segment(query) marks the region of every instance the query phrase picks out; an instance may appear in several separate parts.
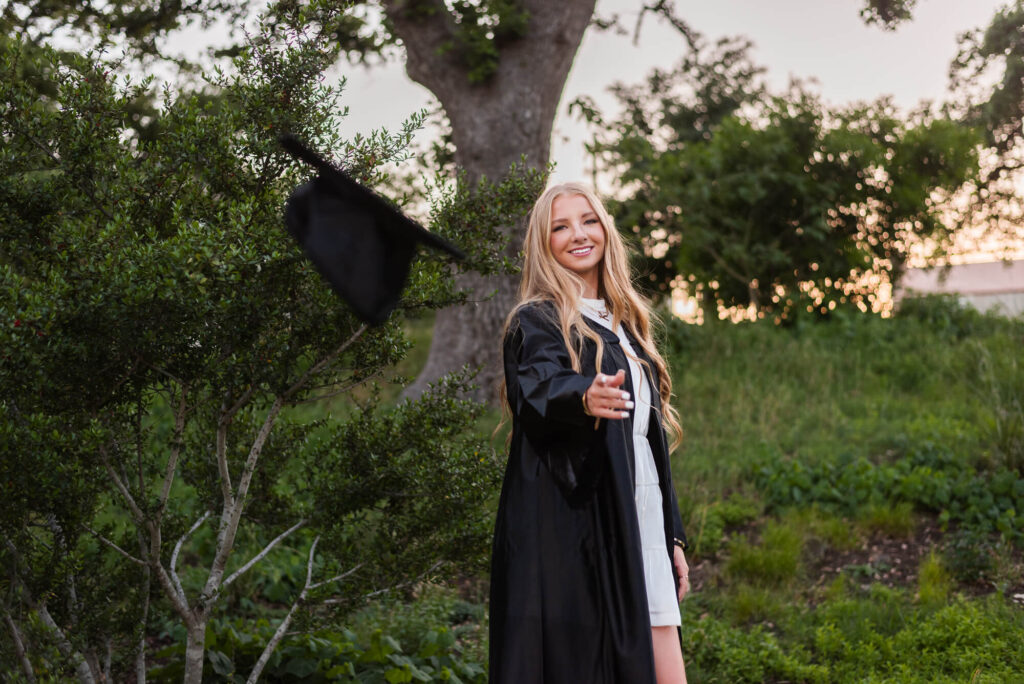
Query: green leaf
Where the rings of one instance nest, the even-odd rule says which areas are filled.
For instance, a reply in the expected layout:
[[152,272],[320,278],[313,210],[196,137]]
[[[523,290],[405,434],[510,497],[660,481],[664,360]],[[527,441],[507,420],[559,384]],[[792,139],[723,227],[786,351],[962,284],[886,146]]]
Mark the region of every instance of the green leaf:
[[207,658],[210,662],[215,672],[223,676],[230,676],[234,671],[234,666],[232,661],[225,653],[215,650],[207,650]]
[[298,657],[288,660],[282,669],[284,673],[300,679],[308,677],[317,671],[318,667],[318,660],[311,658]]

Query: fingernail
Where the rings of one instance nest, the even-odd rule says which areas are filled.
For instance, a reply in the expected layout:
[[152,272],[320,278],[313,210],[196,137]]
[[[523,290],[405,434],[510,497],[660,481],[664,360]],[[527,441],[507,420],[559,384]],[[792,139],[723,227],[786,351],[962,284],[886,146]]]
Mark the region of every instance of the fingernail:
[[624,411],[620,413],[620,416],[623,418],[627,418],[629,415],[629,413],[625,411]]
[[622,392],[621,397],[622,399],[627,400],[631,397],[630,396],[628,392]]
[[634,407],[634,403],[630,401],[628,401],[625,403],[625,407],[628,409],[633,409]]

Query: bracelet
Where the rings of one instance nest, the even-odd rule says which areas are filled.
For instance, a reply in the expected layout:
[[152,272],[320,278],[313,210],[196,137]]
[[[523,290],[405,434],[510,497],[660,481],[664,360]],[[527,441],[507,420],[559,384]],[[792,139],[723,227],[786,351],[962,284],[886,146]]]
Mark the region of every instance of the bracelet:
[[688,550],[688,544],[684,541],[674,537],[674,544],[684,551]]

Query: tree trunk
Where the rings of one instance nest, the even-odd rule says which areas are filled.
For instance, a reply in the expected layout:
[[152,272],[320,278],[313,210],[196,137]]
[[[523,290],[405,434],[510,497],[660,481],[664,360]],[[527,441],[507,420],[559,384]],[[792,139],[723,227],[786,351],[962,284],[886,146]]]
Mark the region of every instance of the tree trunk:
[[187,635],[185,659],[185,671],[182,684],[201,684],[204,663],[206,619],[197,619],[195,623],[187,626]]
[[[420,9],[413,18],[404,11],[411,3],[401,0],[388,0],[384,4],[397,36],[402,40],[407,54],[406,67],[409,77],[431,90],[440,101],[451,122],[456,162],[474,183],[483,177],[499,182],[523,156],[531,168],[543,168],[548,162],[551,132],[562,90],[579,43],[592,15],[596,0],[521,0],[520,5],[529,12],[529,25],[524,37],[502,45],[496,73],[484,83],[471,83],[466,64],[444,46],[450,43],[455,28],[441,0],[431,0],[435,13],[422,12],[423,0],[416,4]],[[438,312],[428,362],[417,379],[406,391],[407,396],[419,396],[432,381],[465,365],[480,367],[478,400],[494,400],[500,377],[500,328],[516,300],[519,276],[484,277],[470,272],[458,278],[460,288],[471,290],[470,303]],[[513,255],[521,251],[526,216],[518,225],[506,227]]]
[[[142,568],[144,575],[142,592],[143,600],[140,621],[140,632],[135,661],[136,684],[146,684],[147,676],[146,649],[146,640],[151,587],[151,569],[148,564]],[[140,549],[145,553],[145,547],[140,533],[139,538]]]

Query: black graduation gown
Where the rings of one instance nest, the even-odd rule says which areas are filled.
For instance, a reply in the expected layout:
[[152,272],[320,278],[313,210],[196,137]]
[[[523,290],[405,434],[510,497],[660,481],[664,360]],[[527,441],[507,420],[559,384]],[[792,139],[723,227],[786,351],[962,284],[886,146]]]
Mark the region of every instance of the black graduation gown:
[[[490,681],[496,684],[636,684],[655,683],[649,616],[634,495],[634,454],[631,419],[603,420],[595,431],[594,419],[583,412],[582,395],[594,380],[596,345],[585,338],[581,356],[582,375],[573,371],[551,304],[534,304],[521,308],[504,341],[504,371],[513,420],[511,446],[497,516],[493,546],[490,601]],[[652,416],[648,436],[656,462],[662,494],[666,552],[671,556],[675,538],[686,542],[669,469],[667,442],[661,421]],[[627,359],[616,335],[602,326],[587,322],[606,342],[601,371],[609,376],[624,368],[628,376],[622,387],[633,394]],[[657,390],[651,392],[655,411],[661,410]],[[634,350],[642,354],[640,346],[630,337]],[[657,377],[652,377],[651,388],[658,388]]]

